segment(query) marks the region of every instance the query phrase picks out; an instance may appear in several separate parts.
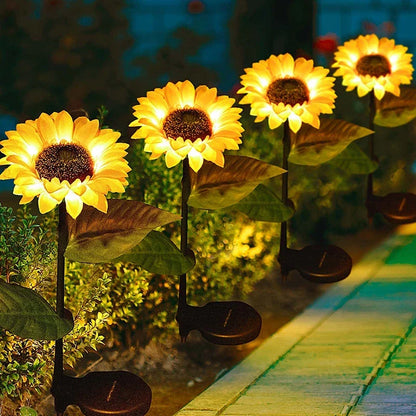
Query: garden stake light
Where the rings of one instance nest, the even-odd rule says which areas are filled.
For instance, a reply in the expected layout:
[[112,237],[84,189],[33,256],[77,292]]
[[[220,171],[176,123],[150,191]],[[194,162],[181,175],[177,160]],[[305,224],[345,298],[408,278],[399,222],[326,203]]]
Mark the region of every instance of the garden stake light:
[[[243,86],[238,92],[246,94],[240,102],[251,106],[250,114],[256,116],[255,122],[259,122],[268,117],[269,128],[274,129],[283,124],[283,168],[286,172],[282,175],[282,203],[287,206],[292,205],[288,198],[288,164],[291,148],[301,147],[297,142],[296,134],[300,135],[302,124],[306,123],[313,127],[306,130],[314,130],[304,140],[303,147],[313,149],[312,162],[303,160],[298,164],[318,164],[323,162],[319,159],[324,155],[325,161],[332,157],[325,154],[319,142],[314,136],[321,132],[320,113],[332,113],[336,96],[333,87],[334,78],[327,77],[329,70],[322,67],[314,67],[313,61],[302,58],[295,59],[289,54],[275,56],[271,55],[267,60],[262,60],[253,64],[251,68],[245,69],[246,74],[241,76]],[[287,245],[287,221],[282,221],[281,225],[280,248],[278,259],[281,266],[281,276],[285,280],[291,270],[298,270],[302,277],[317,283],[328,283],[338,281],[347,277],[351,271],[352,261],[349,255],[339,247],[312,245],[299,250],[289,249]],[[323,138],[324,143],[340,145],[341,140],[333,140],[330,136]],[[347,123],[337,120],[335,124],[345,127]],[[294,133],[293,144],[290,135],[290,129]],[[354,126],[348,125],[347,129],[357,130]],[[333,135],[334,128],[330,127],[329,131]],[[350,141],[360,137],[360,133]],[[304,153],[308,154],[303,149],[300,154]]]
[[[359,98],[369,93],[369,128],[374,131],[377,108],[382,103],[394,115],[394,123],[390,120],[383,120],[383,112],[380,112],[379,124],[392,127],[404,124],[411,120],[404,117],[401,121],[401,116],[407,109],[409,103],[399,103],[397,97],[401,96],[400,84],[409,84],[412,78],[413,68],[411,64],[412,55],[406,53],[407,48],[401,45],[396,45],[394,40],[383,38],[379,39],[374,33],[345,42],[335,54],[335,62],[332,67],[338,68],[334,75],[343,77],[343,85],[347,86],[347,92],[356,88]],[[412,223],[416,221],[416,195],[407,192],[401,193],[391,193],[384,196],[378,196],[373,194],[373,176],[371,172],[367,178],[366,206],[369,220],[377,213],[381,213],[389,223],[398,224]],[[375,137],[374,133],[369,136],[369,155],[373,162],[377,160],[375,153]],[[389,111],[384,112],[388,116]]]
[[[70,238],[68,224],[69,219],[75,221],[82,217],[84,203],[106,213],[108,209],[106,194],[110,191],[123,193],[129,166],[124,158],[128,145],[116,142],[120,134],[110,129],[100,129],[98,120],[89,120],[85,117],[79,117],[74,121],[69,113],[64,111],[49,115],[44,113],[35,121],[29,120],[22,124],[18,124],[16,130],[7,132],[8,140],[2,141],[4,158],[0,160],[0,164],[11,165],[1,174],[0,179],[14,179],[15,184],[14,193],[22,196],[21,203],[28,203],[37,195],[40,213],[46,213],[59,205],[57,274],[56,293],[56,316],[49,311],[50,306],[47,301],[29,289],[7,283],[7,289],[19,306],[25,300],[40,314],[38,318],[35,311],[28,321],[24,315],[16,330],[18,335],[21,328],[25,328],[28,339],[55,339],[54,371],[51,392],[55,399],[56,415],[62,416],[68,404],[77,404],[87,416],[111,415],[142,416],[148,411],[151,401],[151,391],[148,385],[136,375],[125,372],[101,372],[91,373],[82,378],[74,378],[64,375],[63,337],[74,327],[71,313],[64,308],[65,280],[65,254]],[[105,235],[106,230],[98,230],[95,236]],[[4,328],[13,332],[14,327],[9,325]],[[85,230],[87,235],[90,230],[87,223]],[[50,318],[45,320],[45,309]]]
[[[311,245],[299,250],[292,249],[287,247],[287,221],[281,222],[280,250],[278,260],[281,266],[281,274],[283,279],[286,279],[291,270],[296,270],[300,273],[302,277],[316,283],[330,283],[342,280],[350,274],[352,266],[352,259],[344,250],[339,247],[332,245],[323,246],[319,245]],[[282,166],[287,172],[282,175],[282,202],[287,205],[291,203],[288,198],[288,161],[290,150],[290,129],[288,121],[284,122],[283,147],[283,161]]]
[[[125,416],[142,416],[146,414],[150,407],[152,396],[150,387],[139,377],[131,373],[123,371],[92,372],[81,378],[75,378],[64,375],[63,366],[63,338],[55,341],[55,350],[54,371],[51,392],[55,399],[55,408],[57,416],[62,416],[69,405],[78,405],[86,416],[120,415]],[[65,202],[59,204],[58,243],[56,303],[57,314],[63,318],[66,312],[64,308],[64,296],[65,252],[68,241],[68,226]]]
[[[180,281],[178,307],[176,318],[178,322],[181,339],[184,342],[191,330],[198,330],[205,339],[212,343],[224,345],[236,345],[246,343],[256,338],[260,331],[262,322],[259,314],[254,308],[244,302],[236,301],[211,302],[201,307],[188,305],[186,297],[186,274],[181,274]],[[188,246],[187,235],[188,237],[188,201],[191,189],[189,165],[188,159],[186,157],[183,162],[182,192],[181,213],[182,217],[181,224],[181,250],[184,255],[193,255]]]
[[[225,163],[223,152],[227,149],[236,150],[241,142],[240,136],[243,129],[239,121],[241,109],[232,107],[235,100],[225,96],[217,96],[217,89],[204,86],[194,87],[190,81],[169,83],[163,88],[148,92],[146,97],[138,98],[139,104],[133,107],[136,118],[129,126],[140,127],[131,138],[145,138],[144,150],[151,153],[150,159],[156,159],[164,154],[167,167],[172,167],[183,161],[181,216],[181,251],[185,257],[194,257],[188,246],[188,203],[191,192],[191,182],[190,169],[196,173],[204,171],[205,161],[211,162],[222,171]],[[194,329],[199,330],[204,338],[213,343],[231,345],[246,343],[257,337],[261,328],[261,316],[247,303],[237,301],[225,302],[211,302],[201,307],[187,304],[186,273],[181,273],[180,279],[179,297],[177,315],[181,340],[185,341],[189,332]],[[211,190],[215,188],[215,183]]]
[[[416,222],[416,195],[408,192],[392,193],[382,196],[374,195],[373,190],[373,175],[371,172],[367,178],[367,184],[366,203],[367,213],[370,223],[376,213],[382,214],[386,220],[393,224],[406,224]],[[369,94],[370,101],[369,106],[370,111],[369,122],[370,129],[374,130],[374,120],[376,112],[376,98],[373,90]],[[371,159],[375,161],[377,160],[375,153],[375,134],[373,133],[369,138],[369,154]]]
[[[65,270],[65,259],[64,255],[68,240],[68,231],[65,202],[61,202],[59,205],[58,230],[58,246],[57,269],[56,298],[56,311],[59,317],[63,318],[65,311],[64,306],[65,284],[64,280]],[[55,398],[55,409],[58,416],[62,416],[67,406],[67,405],[60,400],[59,390],[63,387],[63,370],[64,366],[63,345],[63,337],[55,341],[55,348],[54,369],[52,385],[51,391]],[[53,393],[58,392],[58,394]]]

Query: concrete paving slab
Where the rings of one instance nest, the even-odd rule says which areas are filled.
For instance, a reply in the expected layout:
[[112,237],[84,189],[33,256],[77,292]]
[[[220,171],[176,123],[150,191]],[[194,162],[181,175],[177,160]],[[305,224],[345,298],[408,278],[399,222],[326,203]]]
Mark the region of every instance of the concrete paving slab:
[[416,237],[407,235],[395,235],[364,258],[353,270],[349,278],[335,285],[302,314],[281,329],[242,362],[176,414],[176,416],[255,416],[259,415],[288,416],[365,416],[416,416],[416,335],[413,329],[416,318],[416,254]]

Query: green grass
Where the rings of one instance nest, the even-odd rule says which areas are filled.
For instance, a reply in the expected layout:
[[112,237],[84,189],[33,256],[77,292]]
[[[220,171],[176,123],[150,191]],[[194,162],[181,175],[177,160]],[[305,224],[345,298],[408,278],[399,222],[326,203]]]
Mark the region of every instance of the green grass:
[[405,264],[416,265],[416,236],[410,236],[407,244],[403,246],[397,248],[393,250],[393,251],[387,259],[385,264]]

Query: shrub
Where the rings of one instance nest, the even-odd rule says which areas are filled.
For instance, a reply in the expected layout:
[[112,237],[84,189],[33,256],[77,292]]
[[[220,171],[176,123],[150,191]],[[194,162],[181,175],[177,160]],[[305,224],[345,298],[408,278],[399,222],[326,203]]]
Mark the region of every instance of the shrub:
[[[32,288],[54,305],[56,265],[55,221],[54,214],[42,217],[42,225],[36,224],[37,219],[26,207],[14,213],[12,209],[0,205],[0,278]],[[23,339],[0,328],[0,397],[2,401],[2,410],[4,415],[13,415],[21,405],[31,406],[43,394],[50,383],[53,367],[54,343],[47,341],[41,342],[28,339]],[[108,279],[107,275],[101,275],[99,279],[89,279],[85,282],[70,279],[73,291],[67,291],[67,306],[74,315],[74,329],[65,339],[65,358],[67,366],[72,366],[91,348],[95,348],[103,342],[102,329],[109,317],[102,313],[95,313],[101,297],[105,292]]]

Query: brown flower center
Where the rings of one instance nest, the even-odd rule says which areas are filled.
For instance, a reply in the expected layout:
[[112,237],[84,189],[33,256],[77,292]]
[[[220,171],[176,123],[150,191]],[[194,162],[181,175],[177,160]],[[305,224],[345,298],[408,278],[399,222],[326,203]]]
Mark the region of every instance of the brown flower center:
[[55,176],[61,181],[67,180],[69,183],[73,183],[76,179],[80,179],[82,181],[88,176],[93,176],[93,162],[91,156],[85,148],[76,144],[56,144],[48,147],[41,152],[36,160],[35,167],[41,178],[52,180]]
[[189,139],[193,142],[199,138],[204,139],[212,134],[212,124],[206,113],[200,110],[193,108],[187,109],[180,109],[172,111],[165,119],[163,125],[163,129],[168,137],[174,139],[181,137],[185,140]]
[[357,72],[361,75],[369,75],[375,77],[379,77],[384,76],[391,73],[391,69],[390,62],[382,55],[376,54],[371,55],[367,55],[360,58],[357,63],[356,68]]
[[284,78],[282,79],[278,79],[272,82],[269,86],[267,90],[267,97],[271,103],[278,104],[283,103],[287,105],[295,106],[297,104],[303,104],[304,102],[309,100],[309,91],[305,83],[298,79],[294,78]]

